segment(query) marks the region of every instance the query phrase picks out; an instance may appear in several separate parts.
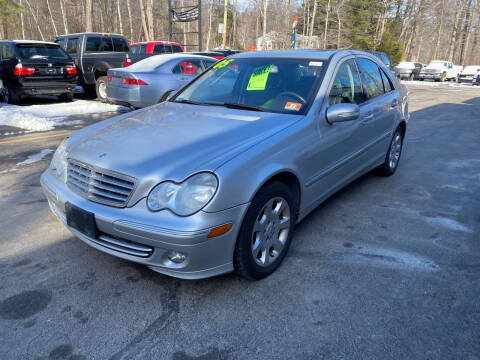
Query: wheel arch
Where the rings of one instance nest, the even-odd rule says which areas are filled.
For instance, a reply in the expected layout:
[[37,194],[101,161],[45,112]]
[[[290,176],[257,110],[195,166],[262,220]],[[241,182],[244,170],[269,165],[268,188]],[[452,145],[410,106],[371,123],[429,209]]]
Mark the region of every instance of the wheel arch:
[[99,77],[103,76],[107,76],[107,73],[110,68],[111,68],[106,62],[102,62],[97,64],[96,64],[93,71],[95,82]]

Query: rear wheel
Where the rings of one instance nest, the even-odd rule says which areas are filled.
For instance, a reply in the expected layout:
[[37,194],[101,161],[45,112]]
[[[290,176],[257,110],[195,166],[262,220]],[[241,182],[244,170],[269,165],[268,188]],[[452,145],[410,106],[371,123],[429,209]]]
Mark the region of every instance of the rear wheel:
[[73,99],[73,93],[69,92],[71,93],[65,93],[58,96],[58,99],[62,102],[71,102]]
[[234,259],[235,271],[249,280],[258,280],[267,276],[276,270],[284,258],[290,245],[296,220],[296,211],[294,198],[289,187],[282,182],[273,182],[268,184],[257,193],[246,214],[241,227],[235,248]]
[[20,98],[16,93],[14,89],[6,83],[5,83],[0,78],[0,92],[2,101],[11,104],[17,104],[20,102]]
[[98,99],[102,101],[106,101],[107,99],[107,76],[100,76],[96,81],[96,94]]
[[390,176],[394,174],[397,169],[403,147],[403,140],[404,136],[403,132],[401,128],[397,128],[393,136],[383,164],[378,167],[377,170],[378,174],[382,176]]
[[414,79],[414,74],[412,74],[414,73],[410,74],[409,79],[409,81],[413,81]]

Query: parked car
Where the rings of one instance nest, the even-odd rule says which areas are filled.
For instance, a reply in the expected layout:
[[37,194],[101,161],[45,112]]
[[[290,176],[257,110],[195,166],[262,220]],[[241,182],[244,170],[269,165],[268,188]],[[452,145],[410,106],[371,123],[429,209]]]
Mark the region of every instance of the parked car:
[[388,55],[383,52],[375,51],[367,51],[367,52],[372,54],[381,60],[387,67],[390,71],[394,72],[395,70],[395,66],[390,59]]
[[129,105],[138,108],[152,105],[165,100],[171,93],[187,84],[206,69],[218,61],[205,56],[178,53],[180,54],[160,55],[153,56],[136,63],[126,68],[114,69],[108,70],[107,96],[110,101],[116,103]]
[[438,60],[433,60],[425,67],[421,70],[418,76],[419,80],[422,81],[426,79],[432,79],[436,81],[441,81],[441,82],[452,79],[457,79],[458,73],[459,75],[458,69],[455,68],[452,62],[448,61]]
[[41,175],[41,182],[52,210],[73,234],[92,247],[118,257],[146,265],[156,271],[179,278],[196,279],[236,271],[248,279],[260,279],[270,274],[280,265],[291,243],[295,225],[327,198],[355,179],[373,169],[386,176],[394,174],[398,167],[408,118],[408,97],[405,87],[399,84],[381,61],[368,53],[347,50],[333,51],[296,50],[236,54],[214,65],[166,102],[112,118],[77,131],[61,144],[54,155],[50,167]]
[[11,104],[17,104],[22,98],[39,95],[51,95],[58,96],[61,101],[71,101],[77,81],[77,69],[71,57],[57,44],[49,42],[26,40],[17,40],[13,41],[3,40],[0,44],[0,95],[3,100]]
[[395,73],[398,78],[404,80],[402,79],[407,79],[411,81],[418,78],[418,76],[422,68],[423,67],[421,63],[415,62],[402,62],[396,66],[395,69]]
[[459,75],[458,78],[458,82],[463,83],[465,82],[472,83],[475,79],[478,74],[480,74],[480,66],[466,66]]
[[179,53],[184,51],[181,44],[175,42],[159,41],[149,41],[147,42],[143,42],[130,44],[130,50],[129,57],[132,63],[135,63],[148,57],[155,55],[164,54]]
[[211,57],[217,60],[221,60],[226,57],[225,56],[223,53],[215,51],[206,51],[202,52],[189,52],[189,54],[191,54],[205,56]]
[[211,51],[221,53],[225,57],[232,55],[237,54],[241,52],[242,52],[242,50],[238,50],[228,49],[216,48],[216,49],[209,50]]
[[95,92],[97,96],[100,100],[106,100],[106,93],[107,73],[108,69],[127,66],[131,64],[128,54],[129,51],[128,42],[123,35],[103,33],[74,33],[57,37],[56,42],[65,49],[68,54],[73,58],[79,70],[79,84],[84,88],[85,92]]

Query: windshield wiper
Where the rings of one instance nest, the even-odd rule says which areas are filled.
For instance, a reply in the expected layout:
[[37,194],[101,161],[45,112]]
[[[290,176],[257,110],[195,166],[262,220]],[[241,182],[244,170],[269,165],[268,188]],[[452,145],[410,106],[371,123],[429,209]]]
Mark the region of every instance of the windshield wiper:
[[247,110],[256,111],[265,112],[266,110],[260,107],[253,106],[235,103],[231,103],[225,102],[227,103],[219,104],[220,106],[224,106],[228,108],[236,109],[240,109]]
[[200,105],[204,105],[204,103],[202,103],[190,100],[184,99],[180,99],[182,100],[175,100],[172,102],[187,104]]

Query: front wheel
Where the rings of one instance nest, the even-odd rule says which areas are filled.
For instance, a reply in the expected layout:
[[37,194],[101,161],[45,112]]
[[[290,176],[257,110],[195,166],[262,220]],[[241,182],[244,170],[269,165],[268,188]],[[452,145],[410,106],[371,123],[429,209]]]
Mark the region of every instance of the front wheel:
[[401,128],[397,128],[394,134],[389,147],[387,154],[386,154],[384,163],[377,168],[378,174],[382,176],[390,176],[394,174],[398,166],[403,147],[403,140],[404,136],[403,132]]
[[100,76],[96,81],[96,92],[97,98],[103,102],[105,102],[107,99],[107,76]]
[[296,206],[292,192],[288,186],[280,182],[272,182],[263,187],[254,198],[244,218],[236,244],[234,256],[234,265],[237,273],[250,280],[259,280],[273,273],[281,263],[287,252],[291,242],[296,219]]

